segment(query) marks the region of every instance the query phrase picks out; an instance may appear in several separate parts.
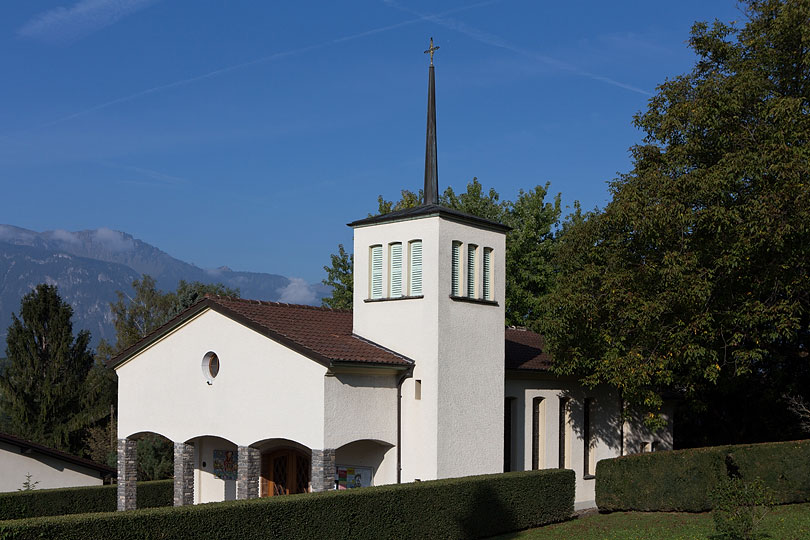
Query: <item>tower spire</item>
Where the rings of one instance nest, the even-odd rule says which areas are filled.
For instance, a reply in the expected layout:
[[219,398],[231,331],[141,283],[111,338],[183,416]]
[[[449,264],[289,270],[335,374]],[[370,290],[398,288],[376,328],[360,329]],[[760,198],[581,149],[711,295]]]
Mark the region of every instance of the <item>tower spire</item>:
[[424,194],[424,204],[438,204],[438,175],[437,152],[436,127],[435,82],[433,59],[433,53],[440,48],[433,45],[433,39],[431,36],[429,49],[423,52],[430,55],[429,77],[428,100],[426,144]]

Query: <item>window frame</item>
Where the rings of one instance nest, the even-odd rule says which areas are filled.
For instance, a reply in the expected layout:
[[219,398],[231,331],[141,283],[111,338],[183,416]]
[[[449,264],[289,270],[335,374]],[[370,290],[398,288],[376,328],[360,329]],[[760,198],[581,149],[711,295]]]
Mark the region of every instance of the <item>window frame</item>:
[[[384,298],[383,281],[383,273],[384,268],[383,261],[382,244],[376,244],[369,246],[369,293],[368,297],[373,300]],[[375,250],[379,249],[379,265],[375,267]],[[375,279],[376,277],[379,284],[378,290],[375,290]]]

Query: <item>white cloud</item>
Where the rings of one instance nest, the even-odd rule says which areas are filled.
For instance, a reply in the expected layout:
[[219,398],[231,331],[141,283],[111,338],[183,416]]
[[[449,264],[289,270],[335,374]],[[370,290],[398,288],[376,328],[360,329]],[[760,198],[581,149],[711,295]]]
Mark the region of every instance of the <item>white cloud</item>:
[[18,30],[18,34],[23,37],[50,42],[67,42],[75,40],[115,23],[121,19],[154,3],[159,0],[80,0],[69,7],[59,7],[40,13],[26,23]]
[[72,232],[64,230],[59,229],[50,231],[47,233],[54,239],[66,243],[75,244],[80,242],[80,239]]
[[290,278],[290,283],[286,286],[277,290],[280,294],[279,302],[295,304],[313,304],[316,299],[316,293],[306,281],[300,278]]
[[106,228],[100,228],[93,232],[93,240],[101,244],[108,249],[115,252],[120,252],[129,251],[134,249],[134,243],[132,238],[126,237],[123,233]]

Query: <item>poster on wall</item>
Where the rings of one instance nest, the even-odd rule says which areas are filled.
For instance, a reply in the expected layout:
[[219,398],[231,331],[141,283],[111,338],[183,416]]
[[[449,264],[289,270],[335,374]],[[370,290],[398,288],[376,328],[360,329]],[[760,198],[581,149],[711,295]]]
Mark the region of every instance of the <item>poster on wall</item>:
[[213,462],[214,476],[223,480],[237,480],[237,475],[238,454],[236,451],[228,450],[213,450]]
[[336,471],[336,489],[343,490],[371,486],[372,474],[372,468],[368,467],[355,467],[338,465]]

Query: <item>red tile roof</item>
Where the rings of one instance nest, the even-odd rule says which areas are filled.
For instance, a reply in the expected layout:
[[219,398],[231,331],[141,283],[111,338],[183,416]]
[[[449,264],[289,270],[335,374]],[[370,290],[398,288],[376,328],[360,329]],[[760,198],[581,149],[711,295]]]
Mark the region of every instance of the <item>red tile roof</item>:
[[[208,296],[119,354],[109,362],[112,367],[119,365],[148,345],[156,341],[180,324],[208,307],[326,366],[336,363],[351,363],[400,367],[409,367],[415,364],[413,360],[352,333],[352,312],[321,307],[213,296]],[[551,367],[551,357],[544,351],[545,344],[542,336],[526,329],[507,328],[505,332],[505,368],[511,370],[545,371]]]
[[353,334],[352,329],[352,312],[319,307],[213,296],[205,298],[113,358],[109,364],[114,367],[122,363],[147,345],[156,341],[181,323],[208,307],[326,366],[336,363],[353,363],[410,367],[414,362],[402,355]]
[[545,345],[543,336],[527,329],[510,327],[505,330],[505,369],[511,370],[548,371],[552,365],[552,360],[550,356],[545,350]]

